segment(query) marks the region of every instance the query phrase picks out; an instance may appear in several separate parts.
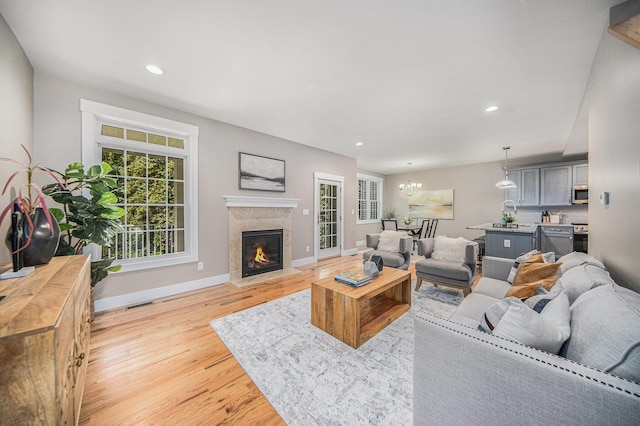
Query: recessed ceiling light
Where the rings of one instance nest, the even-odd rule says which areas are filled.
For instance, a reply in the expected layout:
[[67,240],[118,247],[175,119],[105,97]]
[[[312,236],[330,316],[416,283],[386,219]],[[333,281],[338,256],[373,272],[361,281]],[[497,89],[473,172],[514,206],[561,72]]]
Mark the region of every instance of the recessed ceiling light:
[[485,112],[493,112],[499,109],[499,107],[497,106],[493,105],[488,107],[485,109]]
[[363,142],[359,141],[357,143],[356,141],[356,146],[362,146],[363,144]]
[[147,71],[157,75],[162,75],[164,72],[161,68],[156,65],[150,64],[146,66]]

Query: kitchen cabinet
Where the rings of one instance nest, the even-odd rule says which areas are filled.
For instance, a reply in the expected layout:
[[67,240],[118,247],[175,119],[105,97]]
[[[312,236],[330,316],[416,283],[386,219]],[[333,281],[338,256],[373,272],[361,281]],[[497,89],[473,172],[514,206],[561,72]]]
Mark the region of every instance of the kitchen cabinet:
[[540,168],[527,168],[525,169],[521,169],[509,171],[509,178],[518,186],[514,189],[505,190],[505,200],[513,200],[519,206],[539,206],[540,200]]
[[90,268],[89,255],[54,257],[49,264],[36,266],[35,271],[26,277],[0,281],[0,295],[4,296],[0,304],[0,380],[2,387],[0,394],[0,424],[44,424],[49,425],[78,424],[89,352],[90,316]]
[[485,240],[485,255],[513,259],[524,253],[531,251],[536,247],[535,233],[529,232],[499,231],[487,230]]
[[570,206],[572,203],[573,169],[572,165],[565,165],[563,166],[557,166],[540,168],[540,185],[541,197],[540,204],[543,206]]
[[573,166],[573,186],[577,186],[588,185],[588,164],[577,164]]
[[569,226],[556,226],[540,225],[539,229],[540,249],[543,253],[552,251],[556,254],[556,259],[573,251],[573,227]]

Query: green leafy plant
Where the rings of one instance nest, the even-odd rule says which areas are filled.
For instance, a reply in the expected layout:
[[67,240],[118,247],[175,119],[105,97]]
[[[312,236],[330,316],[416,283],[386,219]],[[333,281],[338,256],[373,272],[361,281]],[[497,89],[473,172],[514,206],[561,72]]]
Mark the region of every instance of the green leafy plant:
[[29,227],[29,233],[24,245],[16,251],[24,250],[30,243],[34,228],[31,217],[37,208],[41,208],[46,216],[49,227],[53,228],[51,214],[45,201],[44,194],[40,187],[32,181],[34,172],[39,171],[53,178],[58,184],[62,183],[53,170],[43,166],[39,163],[33,165],[33,158],[29,151],[25,146],[21,144],[22,149],[24,150],[27,156],[28,162],[24,163],[7,157],[0,157],[0,161],[8,162],[19,165],[23,168],[11,174],[3,186],[2,195],[7,191],[15,178],[22,173],[26,173],[27,177],[27,183],[19,188],[16,195],[9,201],[0,214],[0,225],[6,216],[16,208],[21,212]]
[[[74,162],[68,165],[64,173],[56,172],[61,176],[57,183],[44,186],[42,191],[63,206],[63,210],[54,208],[50,209],[60,224],[61,236],[57,256],[81,254],[84,248],[90,244],[94,244],[104,247],[110,247],[113,243],[117,232],[123,231],[120,219],[124,214],[124,209],[116,205],[118,198],[114,192],[117,191],[117,180],[107,174],[113,169],[109,164],[103,162],[99,165],[91,166],[86,172],[83,163]],[[91,261],[91,283],[92,287],[107,276],[109,272],[116,272],[120,270],[121,265],[112,265],[114,258]]]
[[392,219],[396,217],[396,211],[395,206],[390,206],[392,207],[389,207],[384,210],[383,217],[385,219]]
[[503,216],[503,221],[507,223],[512,223],[516,221],[516,218],[510,213],[505,213]]

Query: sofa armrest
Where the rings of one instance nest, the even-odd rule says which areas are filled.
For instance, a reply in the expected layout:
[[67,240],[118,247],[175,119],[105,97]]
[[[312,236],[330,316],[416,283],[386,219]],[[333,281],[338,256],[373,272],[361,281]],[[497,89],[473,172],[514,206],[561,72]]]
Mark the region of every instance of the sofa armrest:
[[482,276],[499,280],[506,281],[509,275],[511,268],[515,261],[514,259],[500,258],[501,257],[484,256],[482,260]]
[[430,424],[435,420],[442,424],[614,424],[618,425],[635,424],[640,416],[640,385],[539,350],[426,314],[418,314],[415,319],[414,376],[414,425]]
[[373,233],[371,234],[366,234],[366,246],[375,250],[377,248],[379,241],[380,233]]

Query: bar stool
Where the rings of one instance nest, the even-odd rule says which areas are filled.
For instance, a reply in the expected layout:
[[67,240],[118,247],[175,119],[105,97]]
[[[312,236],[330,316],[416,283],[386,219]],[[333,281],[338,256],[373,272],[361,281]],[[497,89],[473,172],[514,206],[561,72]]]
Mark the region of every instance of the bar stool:
[[478,252],[477,263],[478,267],[482,267],[482,258],[484,257],[485,253],[485,236],[480,237],[476,238],[473,241],[477,243],[479,248]]

